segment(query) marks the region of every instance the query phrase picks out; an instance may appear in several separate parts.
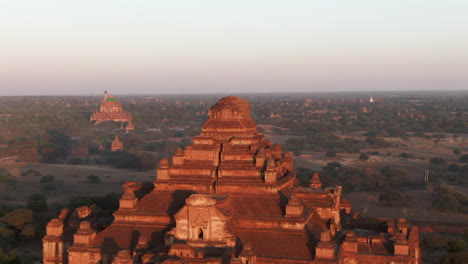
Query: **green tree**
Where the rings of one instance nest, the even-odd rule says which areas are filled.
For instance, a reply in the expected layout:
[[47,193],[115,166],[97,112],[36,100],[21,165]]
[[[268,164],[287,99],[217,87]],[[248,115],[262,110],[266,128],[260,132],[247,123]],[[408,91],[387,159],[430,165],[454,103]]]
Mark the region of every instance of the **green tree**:
[[40,180],[41,183],[49,183],[54,181],[55,179],[53,175],[45,175],[47,176],[42,176]]
[[87,178],[89,183],[97,184],[102,182],[101,181],[101,180],[99,176],[93,175],[89,175]]
[[369,156],[367,154],[363,153],[361,153],[359,157],[360,162],[361,161],[365,161],[369,160]]
[[454,253],[463,251],[465,249],[466,245],[465,241],[462,239],[456,239],[449,242],[449,251]]
[[447,165],[447,161],[443,158],[439,157],[435,157],[430,160],[430,164],[440,166],[445,166]]
[[46,197],[43,195],[39,194],[35,193],[37,194],[32,194],[28,199],[28,208],[34,211],[46,211],[48,208],[47,201],[47,197]]
[[468,154],[463,154],[465,155],[461,155],[459,158],[459,161],[464,163],[468,163]]
[[15,250],[11,251],[8,253],[3,252],[3,249],[0,248],[0,264],[20,264],[20,261],[17,253]]

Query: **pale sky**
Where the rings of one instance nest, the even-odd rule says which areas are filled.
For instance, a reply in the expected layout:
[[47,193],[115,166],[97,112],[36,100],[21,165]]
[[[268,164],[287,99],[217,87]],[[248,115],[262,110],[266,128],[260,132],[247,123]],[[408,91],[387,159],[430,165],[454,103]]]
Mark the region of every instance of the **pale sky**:
[[0,0],[0,95],[101,94],[105,89],[114,94],[208,93],[285,92],[375,90],[468,90],[468,0],[264,0],[183,0]]

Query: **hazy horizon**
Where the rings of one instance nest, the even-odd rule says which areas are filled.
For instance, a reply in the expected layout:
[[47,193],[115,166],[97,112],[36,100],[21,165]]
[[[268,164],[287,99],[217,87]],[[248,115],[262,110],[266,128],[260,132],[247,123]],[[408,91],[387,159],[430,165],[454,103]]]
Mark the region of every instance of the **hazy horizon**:
[[358,0],[344,1],[247,1],[225,2],[212,0],[159,2],[155,1],[89,1],[69,2],[54,0],[32,1],[0,1],[0,30],[2,37],[0,44],[0,95],[100,95],[105,89],[114,94],[276,93],[287,92],[377,91],[468,90],[468,37],[466,33],[468,2],[455,0],[441,1],[404,0],[386,1]]

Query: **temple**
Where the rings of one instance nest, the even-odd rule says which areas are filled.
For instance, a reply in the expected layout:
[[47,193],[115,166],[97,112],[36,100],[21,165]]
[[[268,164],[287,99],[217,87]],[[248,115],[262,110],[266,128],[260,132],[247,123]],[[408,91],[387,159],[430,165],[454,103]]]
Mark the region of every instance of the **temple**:
[[403,219],[374,219],[371,226],[353,216],[348,200],[342,199],[342,186],[323,187],[318,173],[313,175],[309,187],[299,187],[290,152],[284,152],[278,144],[273,144],[257,131],[256,124],[250,115],[250,104],[241,98],[230,96],[222,99],[210,109],[209,118],[202,127],[201,134],[193,138],[193,144],[184,150],[177,149],[172,159],[161,159],[155,182],[151,185],[129,182],[124,184],[119,209],[113,214],[114,220],[109,224],[100,220],[98,212],[87,207],[79,208],[73,213],[65,210],[47,225],[47,233],[43,240],[43,264],[63,264],[100,263],[104,264],[157,263],[165,264],[186,263],[222,264],[329,263],[351,264],[360,263],[421,263],[418,228],[409,224]]
[[127,124],[126,129],[128,130],[134,128],[132,121],[132,115],[128,112],[123,111],[122,104],[118,101],[116,97],[110,95],[105,90],[103,99],[101,102],[100,108],[98,112],[94,112],[90,118],[90,121],[95,121],[95,124],[99,124],[103,122],[110,121],[121,122]]
[[111,150],[112,152],[124,150],[124,146],[120,139],[119,138],[117,134],[114,140],[111,145]]

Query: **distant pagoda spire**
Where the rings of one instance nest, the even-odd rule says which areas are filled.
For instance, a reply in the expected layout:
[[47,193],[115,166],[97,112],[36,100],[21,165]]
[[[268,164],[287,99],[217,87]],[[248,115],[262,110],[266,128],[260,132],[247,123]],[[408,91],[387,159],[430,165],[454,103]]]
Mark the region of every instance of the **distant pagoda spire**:
[[319,173],[318,172],[314,172],[310,183],[310,187],[315,189],[320,188],[322,188],[322,184],[321,181],[319,177]]
[[120,140],[118,136],[117,134],[113,142],[112,143],[111,147],[111,151],[117,151],[124,150],[124,148],[123,144]]

